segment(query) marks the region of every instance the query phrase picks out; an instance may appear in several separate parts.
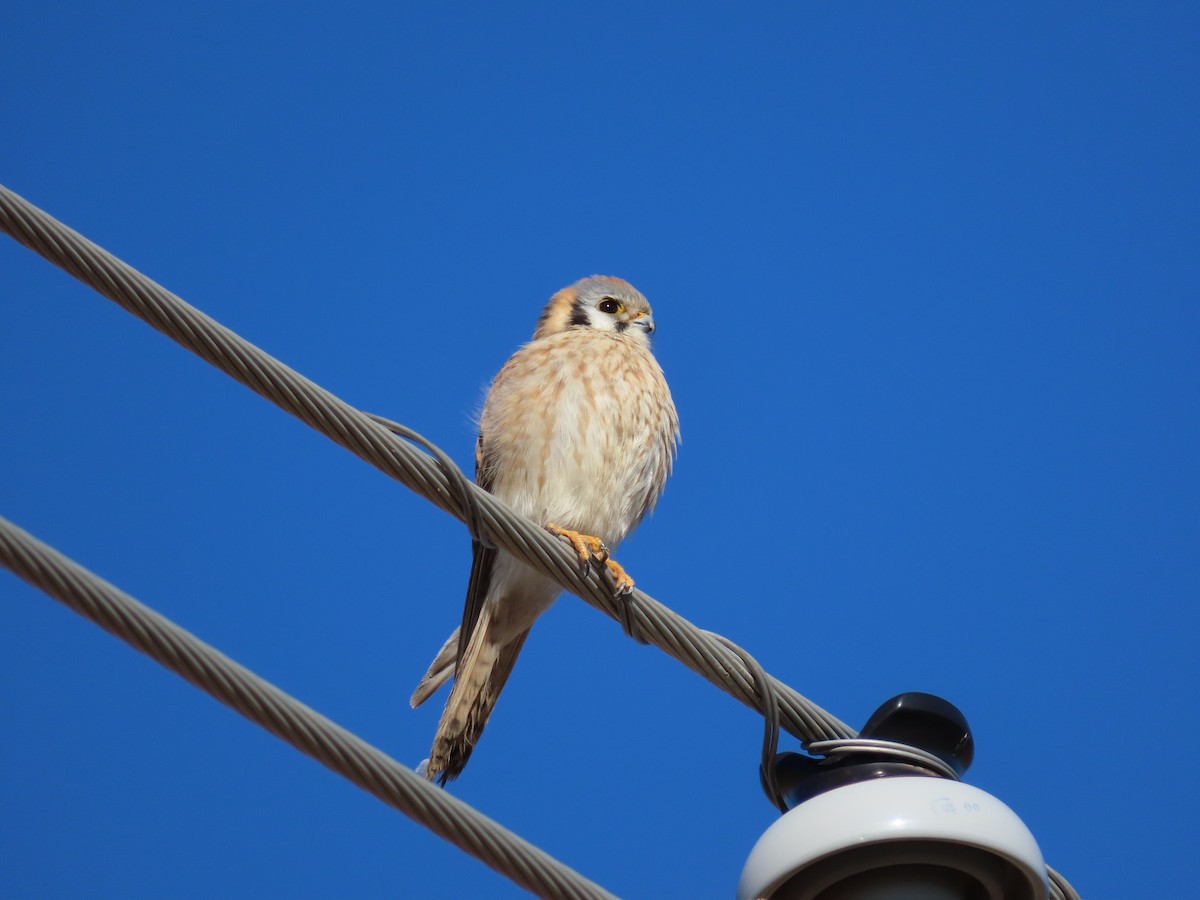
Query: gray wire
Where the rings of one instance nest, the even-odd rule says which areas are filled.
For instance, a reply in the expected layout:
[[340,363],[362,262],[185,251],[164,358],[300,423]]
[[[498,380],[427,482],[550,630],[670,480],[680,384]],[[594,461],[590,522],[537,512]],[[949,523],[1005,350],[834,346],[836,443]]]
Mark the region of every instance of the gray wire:
[[[462,521],[474,516],[480,539],[506,551],[557,581],[560,585],[619,622],[628,620],[634,633],[652,643],[751,708],[761,711],[762,693],[741,657],[700,629],[637,589],[627,598],[616,597],[606,575],[591,568],[579,568],[577,555],[541,526],[516,514],[465,476],[444,454],[440,462],[397,439],[383,426],[299,374],[4,187],[0,185],[0,229],[221,370]],[[852,728],[768,675],[779,704],[780,726],[802,740],[853,736]],[[470,497],[475,509],[464,508],[463,496]]]
[[[439,450],[436,461],[395,437],[381,425],[281,363],[0,184],[0,229],[180,344],[476,530],[475,538],[500,548],[544,574],[618,622],[633,637],[653,644],[744,704],[770,717],[778,714],[779,726],[805,742],[856,737],[855,730],[748,661],[745,651],[737,652],[636,588],[630,596],[616,597],[606,576],[591,568],[579,569],[576,555],[539,525],[518,515],[472,482]],[[1077,896],[1060,874],[1049,871],[1065,888],[1064,900]]]
[[721,635],[711,632],[706,633],[736,654],[750,671],[761,696],[760,706],[764,711],[764,732],[760,763],[760,782],[769,800],[783,813],[788,809],[778,782],[775,765],[779,734],[779,700],[771,680],[761,665],[747,651]]
[[413,773],[409,769],[227,657],[178,626],[0,516],[0,562],[29,583],[42,590],[254,722],[540,897],[613,900],[613,895],[471,807]]
[[953,780],[960,780],[958,773],[948,764],[932,753],[916,746],[886,740],[857,738],[807,742],[804,747],[806,751],[823,756],[827,761],[831,761],[856,754],[865,754],[874,759],[884,756],[925,769],[937,776]]
[[1065,878],[1061,874],[1051,867],[1047,866],[1047,872],[1049,877],[1052,900],[1081,900],[1080,896]]
[[474,499],[471,490],[472,484],[461,470],[446,453],[433,443],[408,427],[387,418],[371,413],[363,413],[371,419],[386,428],[391,432],[421,445],[434,457],[448,481],[455,491],[464,513],[463,521],[467,526],[473,540],[481,540],[480,510]]

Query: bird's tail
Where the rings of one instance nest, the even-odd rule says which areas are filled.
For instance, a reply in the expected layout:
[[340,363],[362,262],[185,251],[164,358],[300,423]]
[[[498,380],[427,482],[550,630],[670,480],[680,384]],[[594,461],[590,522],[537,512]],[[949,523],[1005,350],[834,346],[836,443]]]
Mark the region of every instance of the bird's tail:
[[454,674],[460,629],[456,628],[436,655],[427,672],[420,681],[410,699],[410,706],[415,709],[423,703],[434,693]]
[[425,773],[427,778],[444,784],[461,773],[512,670],[517,657],[529,633],[524,630],[506,644],[496,644],[489,635],[489,612],[485,609],[475,627],[463,659],[457,670],[450,696],[438,726]]

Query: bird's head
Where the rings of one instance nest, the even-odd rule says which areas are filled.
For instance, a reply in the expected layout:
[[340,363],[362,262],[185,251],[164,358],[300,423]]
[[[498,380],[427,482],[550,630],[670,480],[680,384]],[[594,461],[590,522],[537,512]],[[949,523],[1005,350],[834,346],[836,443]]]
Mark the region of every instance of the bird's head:
[[549,301],[540,318],[534,336],[535,340],[572,329],[588,329],[626,335],[647,344],[655,326],[651,308],[645,297],[629,283],[621,279],[608,276],[591,276],[559,291]]

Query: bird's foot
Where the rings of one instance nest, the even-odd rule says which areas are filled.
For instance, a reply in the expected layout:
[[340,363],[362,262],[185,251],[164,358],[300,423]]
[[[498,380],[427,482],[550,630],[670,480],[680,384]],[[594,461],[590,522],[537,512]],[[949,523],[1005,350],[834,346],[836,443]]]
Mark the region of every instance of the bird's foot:
[[608,548],[600,538],[561,527],[551,522],[545,526],[551,533],[564,538],[572,545],[579,557],[581,564],[585,565],[593,560],[604,565],[608,570],[615,584],[618,594],[630,594],[634,586],[634,579],[626,573],[622,566],[610,557]]
[[624,569],[621,565],[611,558],[607,558],[604,562],[608,569],[617,589],[617,594],[626,595],[632,593],[635,584],[634,580]]
[[545,526],[548,531],[557,536],[565,538],[572,546],[578,555],[581,563],[585,565],[594,558],[601,562],[607,561],[609,557],[609,550],[600,538],[561,527],[553,523],[549,523]]

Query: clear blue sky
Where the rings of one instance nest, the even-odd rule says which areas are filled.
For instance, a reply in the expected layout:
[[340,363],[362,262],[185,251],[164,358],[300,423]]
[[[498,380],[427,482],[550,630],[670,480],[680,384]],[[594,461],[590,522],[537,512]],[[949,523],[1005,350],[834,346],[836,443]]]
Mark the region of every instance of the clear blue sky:
[[[926,689],[959,704],[974,726],[979,753],[967,780],[1005,800],[1033,830],[1047,858],[1089,898],[1184,897],[1200,882],[1193,811],[1200,775],[1182,760],[1197,740],[1200,467],[1197,463],[1200,325],[1200,8],[1191,3],[857,4],[503,4],[79,4],[11,0],[0,8],[0,180],[349,402],[411,425],[469,466],[473,413],[493,372],[531,332],[542,302],[556,289],[591,272],[626,276],[655,304],[658,350],[681,415],[685,444],[661,506],[619,554],[643,589],[695,622],[741,642],[775,675],[854,725],[895,692]],[[460,614],[470,552],[462,526],[6,238],[0,242],[0,512],[303,700],[412,766],[426,755],[442,698],[413,713],[406,697]],[[7,897],[519,897],[512,885],[6,573],[0,573],[0,893]],[[750,711],[569,596],[540,621],[456,794],[623,897],[730,897],[747,850],[776,816],[756,784],[761,722]]]

